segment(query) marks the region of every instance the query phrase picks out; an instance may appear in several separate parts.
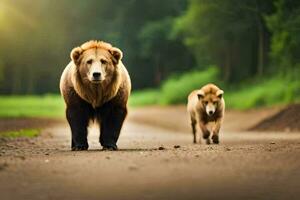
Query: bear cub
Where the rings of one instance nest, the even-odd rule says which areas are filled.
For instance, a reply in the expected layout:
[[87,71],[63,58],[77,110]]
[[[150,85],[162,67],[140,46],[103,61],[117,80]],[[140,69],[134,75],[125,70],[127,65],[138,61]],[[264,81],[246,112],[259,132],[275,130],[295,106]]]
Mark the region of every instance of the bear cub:
[[191,122],[193,137],[193,143],[197,143],[196,127],[197,123],[202,132],[202,137],[205,139],[207,144],[211,144],[210,138],[211,132],[208,127],[209,124],[212,124],[212,137],[213,143],[218,144],[219,142],[219,133],[224,116],[225,108],[225,102],[223,98],[224,91],[219,88],[215,85],[210,83],[202,87],[201,89],[192,91],[189,95],[188,98],[187,110],[189,114]]

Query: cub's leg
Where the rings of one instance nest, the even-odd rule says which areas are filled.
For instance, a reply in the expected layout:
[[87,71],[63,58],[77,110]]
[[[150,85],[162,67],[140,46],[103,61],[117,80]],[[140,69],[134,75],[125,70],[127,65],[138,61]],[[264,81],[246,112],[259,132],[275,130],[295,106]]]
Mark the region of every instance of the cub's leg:
[[209,144],[211,143],[210,138],[209,139],[210,135],[210,131],[207,129],[206,124],[202,123],[204,122],[199,122],[199,125],[202,132],[203,139],[206,139],[206,143]]
[[67,107],[66,112],[66,116],[71,129],[72,134],[72,138],[71,149],[74,151],[87,150],[89,146],[88,144],[87,137],[87,128],[89,120],[89,114],[87,110],[83,107],[79,106],[73,107]]
[[196,123],[197,123],[195,119],[192,117],[191,118],[191,124],[193,136],[193,143],[197,143],[196,136]]
[[112,103],[108,102],[102,107],[100,112],[98,116],[98,120],[100,124],[100,140],[99,138],[100,143],[103,147],[104,150],[117,150],[117,143],[123,123],[125,119],[127,114],[127,109],[125,105],[125,107],[117,105],[113,105]]
[[213,143],[218,144],[219,144],[219,133],[222,121],[221,120],[217,120],[213,129],[213,133],[212,137]]

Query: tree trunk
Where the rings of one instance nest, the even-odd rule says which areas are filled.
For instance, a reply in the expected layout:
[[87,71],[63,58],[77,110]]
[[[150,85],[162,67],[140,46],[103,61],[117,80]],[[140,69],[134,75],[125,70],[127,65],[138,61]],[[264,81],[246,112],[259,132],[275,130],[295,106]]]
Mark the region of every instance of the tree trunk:
[[227,48],[229,49],[225,49],[225,58],[224,73],[224,81],[227,82],[230,80],[231,74],[231,64],[232,66],[231,59],[231,47]]
[[156,59],[155,66],[155,74],[154,81],[156,86],[159,86],[161,82],[162,76],[162,69],[160,67],[160,56],[158,55],[154,58],[156,58],[155,61]]
[[262,21],[259,16],[258,19],[258,46],[257,63],[257,74],[258,76],[262,76],[264,71],[265,56],[264,54],[265,50],[264,52],[265,45],[264,47],[265,40],[264,36],[265,38],[264,28],[262,22]]
[[256,72],[258,76],[262,76],[264,71],[265,55],[265,34],[263,18],[263,13],[261,10],[260,3],[259,5],[258,0],[255,1],[256,6],[256,10],[257,28],[258,39],[257,60],[257,72]]

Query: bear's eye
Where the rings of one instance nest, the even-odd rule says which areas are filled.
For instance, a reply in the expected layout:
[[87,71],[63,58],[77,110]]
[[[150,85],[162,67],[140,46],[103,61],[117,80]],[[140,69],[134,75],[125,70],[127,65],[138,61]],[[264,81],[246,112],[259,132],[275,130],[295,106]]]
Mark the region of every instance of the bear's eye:
[[87,62],[87,64],[92,64],[93,60],[91,59],[90,58]]
[[213,104],[216,105],[219,103],[216,101],[214,101]]
[[206,105],[208,104],[208,101],[204,101],[203,104]]
[[105,65],[106,63],[107,65],[107,61],[103,59],[101,59],[100,62]]

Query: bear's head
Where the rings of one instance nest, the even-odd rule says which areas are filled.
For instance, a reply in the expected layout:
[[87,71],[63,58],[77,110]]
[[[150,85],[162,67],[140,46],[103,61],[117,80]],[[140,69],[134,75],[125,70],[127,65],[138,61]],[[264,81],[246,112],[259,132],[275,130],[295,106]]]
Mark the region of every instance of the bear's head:
[[197,94],[200,106],[203,108],[208,116],[212,116],[222,105],[223,107],[222,103],[224,91],[220,89],[216,86],[213,84],[207,84],[207,85],[203,87],[199,90],[198,89]]
[[75,65],[76,65],[77,71],[80,75],[83,82],[88,82],[98,84],[104,81],[110,81],[114,77],[116,72],[117,72],[118,64],[122,58],[122,54],[121,50],[113,46],[108,43],[101,41],[90,41],[83,44],[79,47],[74,48],[71,52],[71,58]]

